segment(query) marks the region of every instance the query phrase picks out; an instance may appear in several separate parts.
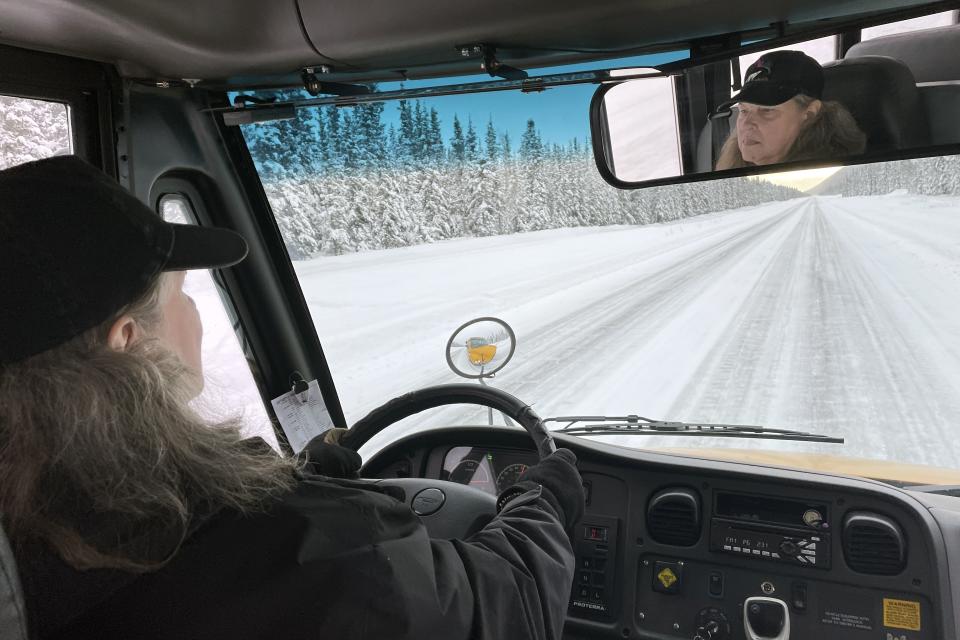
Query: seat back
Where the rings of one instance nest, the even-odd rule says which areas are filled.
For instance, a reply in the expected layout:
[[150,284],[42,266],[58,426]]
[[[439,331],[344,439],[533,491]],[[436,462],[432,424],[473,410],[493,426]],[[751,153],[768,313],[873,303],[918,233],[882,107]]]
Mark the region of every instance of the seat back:
[[938,28],[926,29],[868,40],[853,46],[846,55],[848,59],[876,55],[888,56],[897,59],[909,68],[917,83],[922,103],[929,125],[931,142],[938,144],[960,143],[960,120],[957,116],[960,111],[960,56],[956,55],[960,48],[960,24]]
[[900,61],[911,71],[916,83],[939,82],[949,80],[960,81],[960,56],[956,55],[960,47],[960,24],[942,27],[918,30],[866,40],[852,46],[846,54],[845,59],[857,58],[876,55],[891,57]]
[[851,112],[860,128],[867,136],[867,153],[924,146],[929,143],[929,127],[918,89],[912,74],[906,65],[892,57],[871,55],[839,60],[824,65],[824,100],[833,100],[841,103]]
[[0,638],[7,640],[27,640],[27,624],[24,598],[20,583],[14,555],[6,535],[0,526]]

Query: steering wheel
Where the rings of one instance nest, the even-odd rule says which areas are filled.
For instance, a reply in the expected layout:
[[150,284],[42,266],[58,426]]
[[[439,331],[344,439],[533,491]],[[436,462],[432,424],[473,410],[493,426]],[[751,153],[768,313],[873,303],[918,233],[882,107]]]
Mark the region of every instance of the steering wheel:
[[[455,404],[474,404],[496,409],[521,425],[530,434],[541,460],[555,451],[556,445],[541,419],[533,409],[512,395],[496,388],[471,384],[449,384],[424,388],[395,398],[375,409],[356,423],[342,437],[339,444],[356,451],[372,437],[395,422],[428,409]],[[380,486],[394,486],[403,489],[406,502],[420,517],[432,538],[464,538],[481,528],[496,515],[496,497],[467,485],[447,481],[418,478],[391,478],[377,481]]]

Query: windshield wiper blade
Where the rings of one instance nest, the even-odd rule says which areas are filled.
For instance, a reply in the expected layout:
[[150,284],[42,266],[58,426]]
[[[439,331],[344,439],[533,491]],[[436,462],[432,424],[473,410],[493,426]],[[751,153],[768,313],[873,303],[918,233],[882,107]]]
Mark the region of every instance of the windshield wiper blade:
[[754,438],[799,441],[807,441],[842,444],[845,438],[800,431],[751,425],[718,424],[708,423],[691,423],[655,420],[636,415],[627,416],[572,416],[545,418],[544,422],[568,423],[556,431],[573,435],[659,435],[682,436]]

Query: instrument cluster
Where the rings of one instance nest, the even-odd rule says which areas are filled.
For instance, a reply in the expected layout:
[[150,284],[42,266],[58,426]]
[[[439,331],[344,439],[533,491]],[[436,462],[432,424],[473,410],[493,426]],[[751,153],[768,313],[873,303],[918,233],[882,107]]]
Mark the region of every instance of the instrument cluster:
[[496,495],[517,482],[524,471],[537,462],[535,454],[529,451],[508,449],[461,446],[451,448],[445,453],[440,479],[468,485],[486,492],[492,495]]

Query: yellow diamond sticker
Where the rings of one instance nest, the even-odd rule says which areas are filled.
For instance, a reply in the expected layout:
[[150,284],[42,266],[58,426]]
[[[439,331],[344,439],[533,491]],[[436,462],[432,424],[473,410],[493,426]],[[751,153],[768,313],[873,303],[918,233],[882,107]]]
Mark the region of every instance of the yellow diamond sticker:
[[883,625],[888,628],[903,629],[913,631],[921,631],[921,618],[920,603],[916,601],[883,598]]
[[668,589],[675,583],[676,583],[678,579],[675,573],[669,568],[665,568],[657,574],[657,578],[664,587]]

